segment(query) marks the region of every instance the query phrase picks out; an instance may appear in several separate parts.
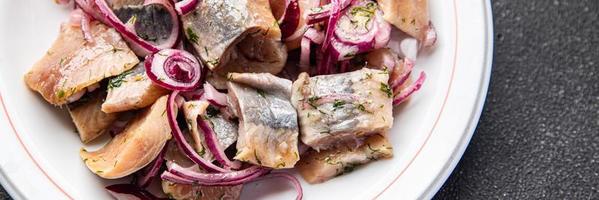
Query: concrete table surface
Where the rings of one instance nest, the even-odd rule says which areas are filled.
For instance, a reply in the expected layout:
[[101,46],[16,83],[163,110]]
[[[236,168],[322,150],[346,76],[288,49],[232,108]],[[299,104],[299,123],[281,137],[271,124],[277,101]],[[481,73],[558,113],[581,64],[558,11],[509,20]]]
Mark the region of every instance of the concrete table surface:
[[[461,161],[434,199],[599,199],[599,0],[494,0],[493,7],[495,30],[495,44],[494,63],[491,82],[484,111],[475,134]],[[0,199],[10,199],[4,190],[0,188]]]

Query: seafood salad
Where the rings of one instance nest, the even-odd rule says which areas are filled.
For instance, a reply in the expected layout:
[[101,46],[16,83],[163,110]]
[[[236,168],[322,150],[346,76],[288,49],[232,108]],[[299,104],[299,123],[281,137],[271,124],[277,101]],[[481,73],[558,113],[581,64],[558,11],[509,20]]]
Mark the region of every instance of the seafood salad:
[[[112,0],[54,0],[59,4],[72,8],[70,18],[61,25],[58,36],[50,48],[24,75],[25,84],[50,104],[68,110],[82,143],[87,144],[104,135],[111,135],[110,141],[97,150],[81,149],[79,153],[83,164],[94,174],[103,179],[119,179],[123,182],[104,188],[116,199],[239,199],[244,184],[274,178],[287,179],[297,191],[297,199],[303,199],[302,185],[290,171],[297,171],[308,184],[322,183],[371,162],[393,158],[393,146],[388,139],[394,120],[393,109],[404,102],[425,83],[425,72],[412,73],[419,53],[434,49],[437,35],[429,16],[427,0]],[[150,185],[158,186],[162,191],[148,190]]]

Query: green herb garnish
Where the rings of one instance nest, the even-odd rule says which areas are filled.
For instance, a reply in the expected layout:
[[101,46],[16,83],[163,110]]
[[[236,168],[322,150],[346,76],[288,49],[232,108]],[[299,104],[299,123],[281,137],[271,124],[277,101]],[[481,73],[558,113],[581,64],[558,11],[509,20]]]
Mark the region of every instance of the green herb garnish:
[[343,108],[343,106],[345,103],[345,101],[337,100],[335,100],[333,106],[334,110],[335,109]]
[[123,79],[127,78],[125,77],[133,72],[131,71],[127,71],[111,79],[110,80],[108,84],[108,89],[110,89],[117,88],[121,86],[123,82],[127,82]]
[[186,30],[187,36],[190,41],[197,44],[199,37],[189,26]]
[[390,87],[386,83],[382,83],[381,81],[380,86],[380,90],[385,93],[386,93],[389,98],[393,97],[392,96],[392,91]]
[[317,108],[316,103],[315,105],[316,101],[317,101],[322,98],[318,96],[313,96],[309,98],[308,99],[308,104],[314,108]]

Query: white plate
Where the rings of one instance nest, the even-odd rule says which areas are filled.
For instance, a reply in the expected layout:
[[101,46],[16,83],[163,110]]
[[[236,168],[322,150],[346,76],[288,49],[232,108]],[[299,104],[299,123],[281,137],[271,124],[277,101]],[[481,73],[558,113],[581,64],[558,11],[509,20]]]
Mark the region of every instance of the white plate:
[[[422,90],[400,108],[390,137],[394,148],[394,157],[388,160],[378,161],[322,184],[314,185],[303,183],[306,199],[374,199],[404,199],[431,198],[447,178],[459,160],[474,131],[484,103],[491,69],[493,35],[490,2],[483,0],[430,0],[431,17],[439,34],[438,46],[432,54],[422,56],[418,61],[416,69],[426,71],[428,78]],[[102,186],[109,183],[93,175],[84,165],[78,156],[78,151],[82,146],[67,115],[62,111],[49,105],[37,94],[28,90],[21,77],[31,65],[44,54],[58,34],[59,24],[67,19],[68,9],[55,5],[51,0],[22,0],[16,1],[2,0],[0,4],[0,77],[0,158],[0,182],[14,199],[109,199]],[[290,188],[263,182],[249,185],[244,191],[244,199],[291,199],[295,194]]]

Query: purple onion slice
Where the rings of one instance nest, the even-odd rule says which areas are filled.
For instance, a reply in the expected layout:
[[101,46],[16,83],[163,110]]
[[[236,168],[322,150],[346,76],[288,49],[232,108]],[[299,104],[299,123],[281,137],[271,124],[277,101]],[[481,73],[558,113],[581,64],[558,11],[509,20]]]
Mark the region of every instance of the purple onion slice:
[[144,64],[145,66],[147,75],[153,82],[162,87],[170,90],[189,91],[196,89],[199,86],[202,68],[202,64],[190,53],[183,50],[173,49],[163,49],[156,53],[149,55],[146,59]]

